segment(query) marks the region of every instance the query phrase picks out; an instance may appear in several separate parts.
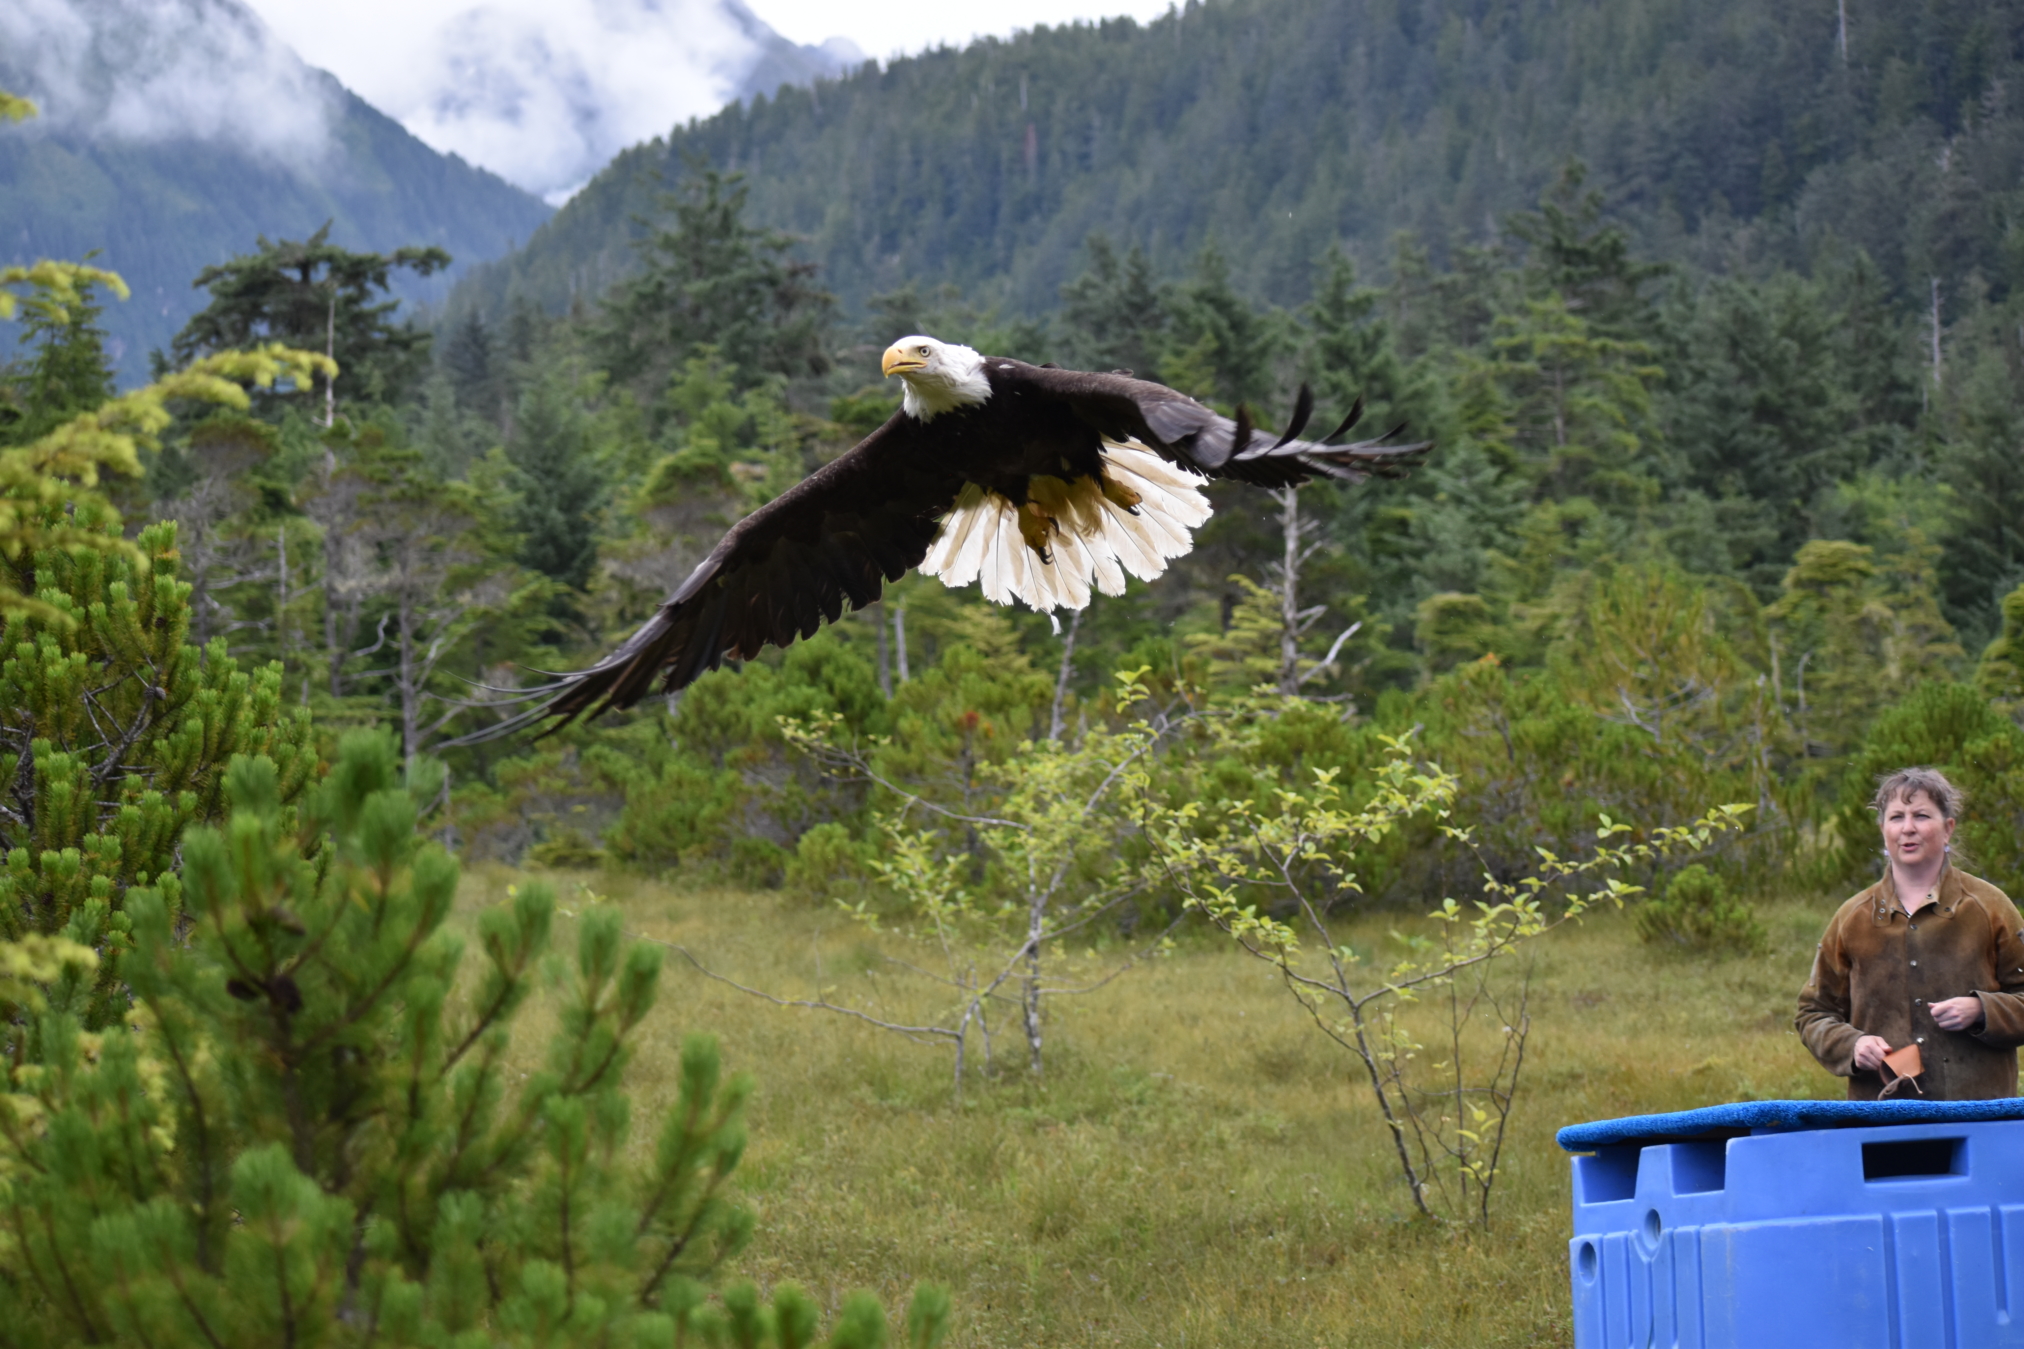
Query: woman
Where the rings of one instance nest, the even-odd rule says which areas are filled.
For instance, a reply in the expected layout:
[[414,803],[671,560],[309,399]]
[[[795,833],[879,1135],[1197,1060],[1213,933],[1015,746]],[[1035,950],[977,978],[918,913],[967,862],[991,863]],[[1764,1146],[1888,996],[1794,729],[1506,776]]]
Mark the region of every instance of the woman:
[[2024,1043],[2024,919],[2001,890],[1950,865],[1951,842],[1962,808],[1962,793],[1934,768],[1906,768],[1883,778],[1873,801],[1889,864],[1881,881],[1842,904],[1826,928],[1794,1022],[1807,1048],[1831,1073],[1849,1078],[1849,1099],[1876,1100],[1886,1088],[1885,1054],[1916,1045],[1924,1072],[1892,1095],[1957,1101],[2017,1094],[2017,1046]]

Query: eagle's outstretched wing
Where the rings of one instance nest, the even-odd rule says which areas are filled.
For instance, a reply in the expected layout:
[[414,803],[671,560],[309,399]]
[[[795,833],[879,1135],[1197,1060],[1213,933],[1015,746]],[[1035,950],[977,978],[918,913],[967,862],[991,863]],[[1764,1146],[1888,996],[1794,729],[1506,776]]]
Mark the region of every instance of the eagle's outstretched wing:
[[1327,441],[1297,440],[1313,411],[1311,392],[1303,385],[1286,432],[1277,437],[1254,429],[1242,408],[1234,420],[1169,387],[1123,374],[1076,371],[991,359],[995,382],[1025,384],[1036,393],[1066,401],[1083,421],[1111,440],[1138,439],[1171,460],[1212,478],[1227,478],[1274,489],[1324,476],[1352,482],[1371,477],[1400,477],[1431,447],[1431,442],[1385,444],[1401,427],[1376,440],[1339,445],[1328,443],[1344,435],[1361,419],[1361,399]]
[[728,657],[751,659],[766,645],[782,646],[813,635],[821,624],[879,599],[884,581],[897,580],[921,562],[961,487],[961,477],[923,453],[921,425],[899,412],[858,445],[737,523],[639,631],[596,665],[522,692],[532,705],[509,719],[449,743],[462,744],[499,738],[553,717],[555,730],[581,716],[630,705],[651,691],[658,676],[663,690],[681,689]]

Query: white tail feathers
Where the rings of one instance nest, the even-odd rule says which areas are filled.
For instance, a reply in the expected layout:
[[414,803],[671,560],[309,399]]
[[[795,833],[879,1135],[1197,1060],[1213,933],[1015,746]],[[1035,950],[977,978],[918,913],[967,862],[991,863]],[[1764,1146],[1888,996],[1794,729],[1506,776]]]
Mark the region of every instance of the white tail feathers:
[[[1021,509],[1005,497],[967,483],[919,570],[957,589],[979,580],[985,597],[1003,605],[1019,599],[1038,611],[1085,608],[1094,590],[1112,596],[1123,594],[1126,572],[1148,582],[1163,574],[1169,560],[1190,551],[1193,529],[1208,520],[1213,510],[1199,489],[1202,480],[1135,442],[1104,442],[1105,475],[1113,489],[1108,495],[1094,480],[1036,477],[1029,482],[1028,531],[1043,531],[1051,561],[1044,560],[1021,531]],[[1136,512],[1118,503],[1137,500]]]

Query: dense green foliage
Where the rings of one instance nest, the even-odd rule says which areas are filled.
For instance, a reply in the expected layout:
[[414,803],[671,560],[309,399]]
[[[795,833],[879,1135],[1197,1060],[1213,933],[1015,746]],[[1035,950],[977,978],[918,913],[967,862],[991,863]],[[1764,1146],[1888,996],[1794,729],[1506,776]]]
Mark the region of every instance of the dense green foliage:
[[0,934],[59,933],[88,901],[117,909],[127,888],[170,872],[185,825],[221,817],[226,763],[235,755],[259,754],[276,766],[277,806],[295,802],[316,766],[307,710],[283,708],[278,664],[244,672],[220,639],[201,652],[188,642],[190,585],[176,576],[174,524],[160,524],[141,532],[136,557],[110,549],[44,549],[22,559],[21,587],[50,607],[11,618],[0,637],[0,773],[12,785],[0,829],[8,869],[0,881]]

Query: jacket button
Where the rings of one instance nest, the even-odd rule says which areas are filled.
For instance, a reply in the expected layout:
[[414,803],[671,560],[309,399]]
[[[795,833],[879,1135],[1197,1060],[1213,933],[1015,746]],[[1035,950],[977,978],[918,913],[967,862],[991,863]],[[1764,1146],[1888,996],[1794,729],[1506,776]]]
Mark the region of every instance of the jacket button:
[[1916,960],[1912,960],[1909,962],[1912,967],[1916,967],[1918,962]]
[[1925,1037],[1921,1036],[1916,1037],[1916,1043],[1923,1043]]

